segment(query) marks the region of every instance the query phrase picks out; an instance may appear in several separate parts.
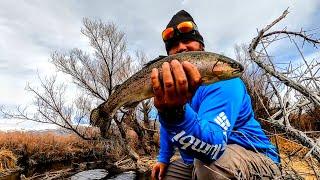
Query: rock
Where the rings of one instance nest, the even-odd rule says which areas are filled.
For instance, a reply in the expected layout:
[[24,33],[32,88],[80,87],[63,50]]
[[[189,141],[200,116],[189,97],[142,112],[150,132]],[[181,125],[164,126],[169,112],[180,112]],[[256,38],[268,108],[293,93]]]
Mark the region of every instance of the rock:
[[108,174],[108,172],[104,169],[92,169],[94,170],[83,171],[76,174],[71,177],[71,180],[86,180],[101,179],[105,178]]

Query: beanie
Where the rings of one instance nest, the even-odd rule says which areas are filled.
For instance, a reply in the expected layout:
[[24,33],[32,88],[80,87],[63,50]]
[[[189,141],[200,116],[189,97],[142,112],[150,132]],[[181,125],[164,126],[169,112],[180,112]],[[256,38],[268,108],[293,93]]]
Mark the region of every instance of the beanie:
[[[189,33],[181,33],[177,36],[175,33],[174,37],[166,41],[165,42],[164,40],[167,53],[168,53],[170,49],[171,49],[175,42],[182,40],[193,40],[197,41],[203,45],[204,47],[204,42],[203,38],[197,29],[195,29],[195,30]],[[179,23],[186,21],[191,21],[195,24],[196,24],[193,19],[191,15],[187,12],[185,10],[181,10],[174,15],[166,27],[166,28],[173,27],[177,26]]]

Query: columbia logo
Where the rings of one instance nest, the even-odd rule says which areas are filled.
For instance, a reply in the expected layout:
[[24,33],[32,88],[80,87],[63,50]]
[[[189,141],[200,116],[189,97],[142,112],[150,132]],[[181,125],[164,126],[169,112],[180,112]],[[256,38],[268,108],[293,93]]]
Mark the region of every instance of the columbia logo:
[[217,124],[221,126],[225,131],[223,133],[226,137],[226,132],[229,127],[230,127],[230,123],[225,113],[223,112],[221,112],[214,120]]
[[187,150],[190,151],[194,151],[191,153],[201,153],[207,155],[205,156],[210,156],[210,158],[214,160],[217,159],[218,154],[226,148],[226,144],[225,143],[219,144],[210,144],[199,139],[191,135],[186,134],[186,132],[182,130],[182,131],[174,136],[171,140],[172,142],[176,142],[180,145],[177,145],[183,150],[189,149]]

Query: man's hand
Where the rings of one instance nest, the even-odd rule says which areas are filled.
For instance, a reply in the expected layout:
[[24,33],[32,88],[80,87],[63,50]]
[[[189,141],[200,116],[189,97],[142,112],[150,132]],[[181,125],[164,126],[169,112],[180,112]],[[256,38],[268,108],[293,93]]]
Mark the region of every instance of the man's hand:
[[200,85],[201,81],[201,76],[198,70],[194,65],[187,61],[181,63],[177,60],[173,60],[170,64],[167,62],[163,63],[162,68],[162,82],[160,81],[159,76],[159,72],[157,68],[152,69],[151,77],[151,81],[153,89],[155,96],[154,100],[154,104],[158,110],[160,112],[168,108],[183,106],[187,101],[187,100],[191,98],[194,90]]
[[158,180],[156,179],[162,180],[164,178],[166,171],[168,165],[160,162],[157,162],[154,166],[152,170],[152,175],[151,173],[152,180]]

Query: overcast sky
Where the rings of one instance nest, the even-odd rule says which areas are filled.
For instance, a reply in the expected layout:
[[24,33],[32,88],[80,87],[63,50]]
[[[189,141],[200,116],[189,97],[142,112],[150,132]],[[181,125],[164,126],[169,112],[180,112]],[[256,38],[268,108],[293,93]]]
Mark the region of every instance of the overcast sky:
[[[299,31],[301,27],[308,28],[320,27],[320,0],[231,0],[227,1],[215,0],[181,0],[163,0],[159,1],[139,0],[65,0],[0,0],[0,103],[11,106],[16,105],[30,103],[30,96],[24,89],[27,82],[37,83],[37,72],[41,75],[55,73],[53,67],[49,62],[50,53],[56,50],[66,51],[72,48],[80,48],[88,51],[88,41],[80,33],[83,18],[100,19],[105,22],[113,22],[117,24],[120,30],[126,33],[129,53],[138,50],[142,50],[150,57],[156,57],[160,54],[166,54],[161,38],[161,32],[171,18],[178,10],[185,9],[193,16],[205,41],[207,51],[213,51],[234,57],[233,49],[235,44],[249,43],[252,38],[256,36],[257,28],[260,29],[280,15],[288,6],[290,13],[286,19],[277,28],[289,27],[287,29]],[[286,48],[280,49],[274,53],[283,53]],[[0,125],[5,122],[0,120]]]

